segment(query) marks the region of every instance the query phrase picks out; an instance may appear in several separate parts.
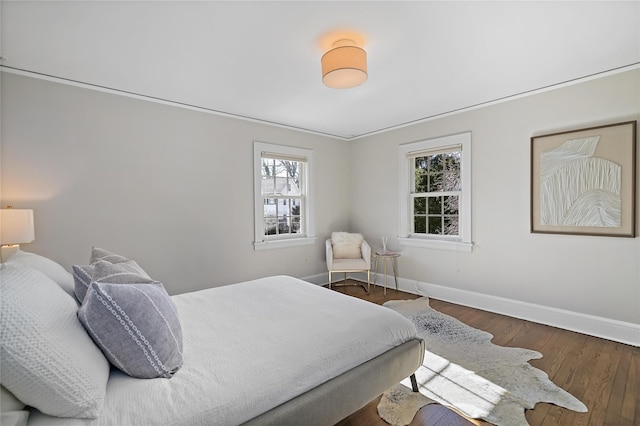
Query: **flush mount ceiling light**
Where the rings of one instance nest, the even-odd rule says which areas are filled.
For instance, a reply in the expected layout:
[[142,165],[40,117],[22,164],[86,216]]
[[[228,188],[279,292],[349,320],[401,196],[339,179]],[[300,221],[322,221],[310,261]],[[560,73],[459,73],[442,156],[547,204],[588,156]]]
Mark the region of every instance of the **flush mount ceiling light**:
[[323,81],[325,85],[331,88],[342,89],[355,87],[363,83],[367,80],[367,60],[366,53],[362,48],[358,47],[354,41],[349,39],[342,39],[333,43],[333,48],[325,53],[321,58]]

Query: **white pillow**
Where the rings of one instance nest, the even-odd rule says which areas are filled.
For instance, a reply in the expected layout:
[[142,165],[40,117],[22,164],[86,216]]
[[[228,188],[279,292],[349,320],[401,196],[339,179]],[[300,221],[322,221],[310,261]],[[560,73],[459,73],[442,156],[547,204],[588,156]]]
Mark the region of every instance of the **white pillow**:
[[61,417],[92,418],[97,417],[103,404],[109,372],[109,363],[87,334],[76,316],[77,305],[57,284],[36,269],[1,264],[0,292],[2,296],[0,302],[0,382],[21,401],[49,415]]
[[362,259],[361,246],[364,239],[362,234],[357,233],[337,232],[333,232],[331,239],[332,241],[333,257],[337,259]]
[[9,258],[4,264],[21,267],[30,267],[38,270],[55,282],[67,293],[73,297],[75,297],[74,292],[74,282],[73,277],[70,272],[66,271],[61,265],[50,259],[30,252],[26,252],[19,250]]

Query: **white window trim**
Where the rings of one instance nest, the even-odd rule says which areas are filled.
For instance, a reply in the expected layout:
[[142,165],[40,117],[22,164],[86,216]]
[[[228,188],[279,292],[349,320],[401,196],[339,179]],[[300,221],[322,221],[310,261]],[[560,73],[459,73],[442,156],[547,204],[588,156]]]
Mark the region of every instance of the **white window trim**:
[[[313,150],[307,149],[254,141],[254,239],[253,244],[256,251],[261,250],[274,249],[314,244],[316,239],[315,232],[315,218],[313,180]],[[287,156],[306,158],[305,177],[302,190],[305,195],[304,224],[306,224],[305,235],[282,239],[266,239],[264,233],[264,222],[263,218],[264,210],[261,190],[262,170],[262,151]]]
[[[398,158],[399,164],[399,199],[400,213],[398,241],[400,245],[407,246],[468,252],[472,251],[473,245],[471,238],[471,132],[458,134],[400,145]],[[460,236],[454,240],[447,238],[439,238],[435,236],[424,236],[410,235],[409,231],[410,217],[409,205],[411,174],[408,158],[411,154],[416,152],[453,146],[459,144],[462,148],[461,174],[462,190],[459,207],[460,223]]]

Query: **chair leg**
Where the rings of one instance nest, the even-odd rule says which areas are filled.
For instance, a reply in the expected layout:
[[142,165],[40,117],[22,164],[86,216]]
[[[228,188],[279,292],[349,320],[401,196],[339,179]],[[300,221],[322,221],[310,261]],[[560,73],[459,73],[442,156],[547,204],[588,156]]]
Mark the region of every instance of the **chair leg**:
[[412,387],[412,391],[415,392],[419,392],[419,390],[416,377],[414,372],[410,377]]
[[331,289],[332,281],[332,275],[331,271],[328,272],[329,276],[329,289]]
[[367,270],[367,277],[368,275],[367,282],[367,293],[370,293],[370,270]]

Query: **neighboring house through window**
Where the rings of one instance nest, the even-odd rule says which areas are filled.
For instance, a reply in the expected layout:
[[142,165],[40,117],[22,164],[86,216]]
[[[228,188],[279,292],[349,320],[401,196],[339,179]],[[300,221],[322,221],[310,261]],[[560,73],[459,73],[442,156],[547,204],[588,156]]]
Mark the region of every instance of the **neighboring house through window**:
[[463,251],[472,251],[471,234],[471,133],[465,133],[401,145],[399,149],[400,193],[400,224],[399,243],[403,245]]
[[313,150],[259,142],[254,142],[254,192],[255,202],[254,223],[255,233],[254,246],[256,250],[291,246],[312,244],[315,240],[315,225],[310,178],[313,168]]

